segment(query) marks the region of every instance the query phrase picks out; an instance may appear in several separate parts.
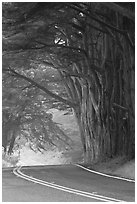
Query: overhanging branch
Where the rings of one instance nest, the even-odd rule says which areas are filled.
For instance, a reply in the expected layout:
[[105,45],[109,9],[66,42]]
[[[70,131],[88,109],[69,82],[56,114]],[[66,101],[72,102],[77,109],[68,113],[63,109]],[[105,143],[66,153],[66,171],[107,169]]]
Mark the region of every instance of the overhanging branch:
[[9,69],[4,69],[4,71],[7,71],[12,73],[13,75],[23,79],[27,81],[33,85],[34,86],[45,92],[47,94],[53,98],[58,100],[59,101],[64,103],[65,104],[70,106],[71,107],[75,108],[77,104],[63,98],[58,95],[53,93],[46,88],[42,86],[33,80],[17,72],[11,68],[9,66]]
[[104,5],[110,9],[121,14],[121,15],[125,16],[134,21],[135,21],[135,14],[129,10],[123,7],[122,7],[115,3],[111,2],[107,3],[109,2],[103,2],[103,6]]
[[49,44],[35,40],[35,42],[45,46],[46,47],[55,48],[53,47],[58,48],[67,49],[76,51],[84,53],[86,56],[86,53],[84,49],[79,48],[71,46],[67,46],[59,44],[55,43],[57,44]]
[[91,19],[111,29],[112,29],[112,30],[124,35],[126,35],[126,31],[124,30],[119,29],[107,23],[93,14],[90,13],[85,11],[77,6],[76,4],[73,4],[69,5],[71,8],[80,12],[81,12]]

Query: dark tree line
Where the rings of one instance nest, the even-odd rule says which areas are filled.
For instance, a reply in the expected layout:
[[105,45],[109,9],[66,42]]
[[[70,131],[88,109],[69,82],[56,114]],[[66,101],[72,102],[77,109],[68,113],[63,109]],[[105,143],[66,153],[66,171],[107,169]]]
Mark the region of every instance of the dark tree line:
[[[134,48],[135,44],[134,19],[134,11],[135,7],[134,3],[129,3],[125,2],[121,3],[102,3],[92,2],[79,3],[75,2],[71,3],[25,3],[3,3],[3,72],[24,80],[43,91],[51,97],[73,108],[79,125],[85,158],[85,162],[91,162],[106,157],[111,157],[119,155],[125,155],[130,158],[134,158],[135,124],[135,105],[134,101],[135,83],[135,69]],[[43,65],[45,70],[48,66],[58,71],[62,84],[65,88],[67,94],[53,93],[45,82],[45,84],[36,77],[27,76],[26,71],[31,69],[33,61],[38,70],[39,65]]]

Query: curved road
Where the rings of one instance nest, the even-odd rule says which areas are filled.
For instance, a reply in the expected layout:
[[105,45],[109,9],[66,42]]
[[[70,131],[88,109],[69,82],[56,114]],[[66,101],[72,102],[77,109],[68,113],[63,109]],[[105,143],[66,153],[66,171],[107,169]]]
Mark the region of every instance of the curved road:
[[121,201],[134,202],[135,200],[135,183],[117,179],[113,178],[104,177],[104,176],[89,172],[77,166],[73,165],[51,165],[49,166],[39,166],[16,168],[17,169],[9,168],[3,169],[2,174],[2,201],[5,202],[93,202],[112,201],[117,202]]

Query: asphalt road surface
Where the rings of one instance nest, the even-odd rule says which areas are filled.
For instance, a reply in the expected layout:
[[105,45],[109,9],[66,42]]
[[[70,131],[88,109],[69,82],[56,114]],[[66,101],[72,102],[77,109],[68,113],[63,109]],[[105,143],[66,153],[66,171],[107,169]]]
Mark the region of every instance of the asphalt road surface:
[[117,179],[105,177],[94,173],[89,172],[77,166],[73,165],[51,165],[49,166],[39,166],[16,168],[9,168],[3,169],[2,174],[2,201],[5,202],[98,202],[111,201],[118,202],[122,201],[133,202],[135,201],[135,183]]

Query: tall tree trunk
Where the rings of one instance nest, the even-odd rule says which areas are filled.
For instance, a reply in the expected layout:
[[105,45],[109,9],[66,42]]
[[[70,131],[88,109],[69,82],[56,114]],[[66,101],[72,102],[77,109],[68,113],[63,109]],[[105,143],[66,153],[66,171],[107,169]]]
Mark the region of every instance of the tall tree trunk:
[[[75,111],[80,129],[81,135],[84,151],[85,156],[84,157],[86,163],[91,163],[98,160],[102,157],[112,157],[118,155],[126,155],[131,158],[134,154],[134,78],[133,61],[129,57],[130,54],[132,57],[131,51],[124,40],[125,45],[124,52],[121,54],[117,48],[117,44],[108,40],[109,46],[109,55],[107,56],[107,60],[112,60],[112,62],[105,64],[105,73],[107,74],[101,76],[101,85],[102,93],[100,97],[99,94],[100,93],[96,84],[96,79],[93,77],[86,79],[81,79],[81,102],[78,107]],[[103,79],[105,75],[105,81]],[[92,82],[95,80],[95,83]],[[101,101],[98,100],[101,98]]]

